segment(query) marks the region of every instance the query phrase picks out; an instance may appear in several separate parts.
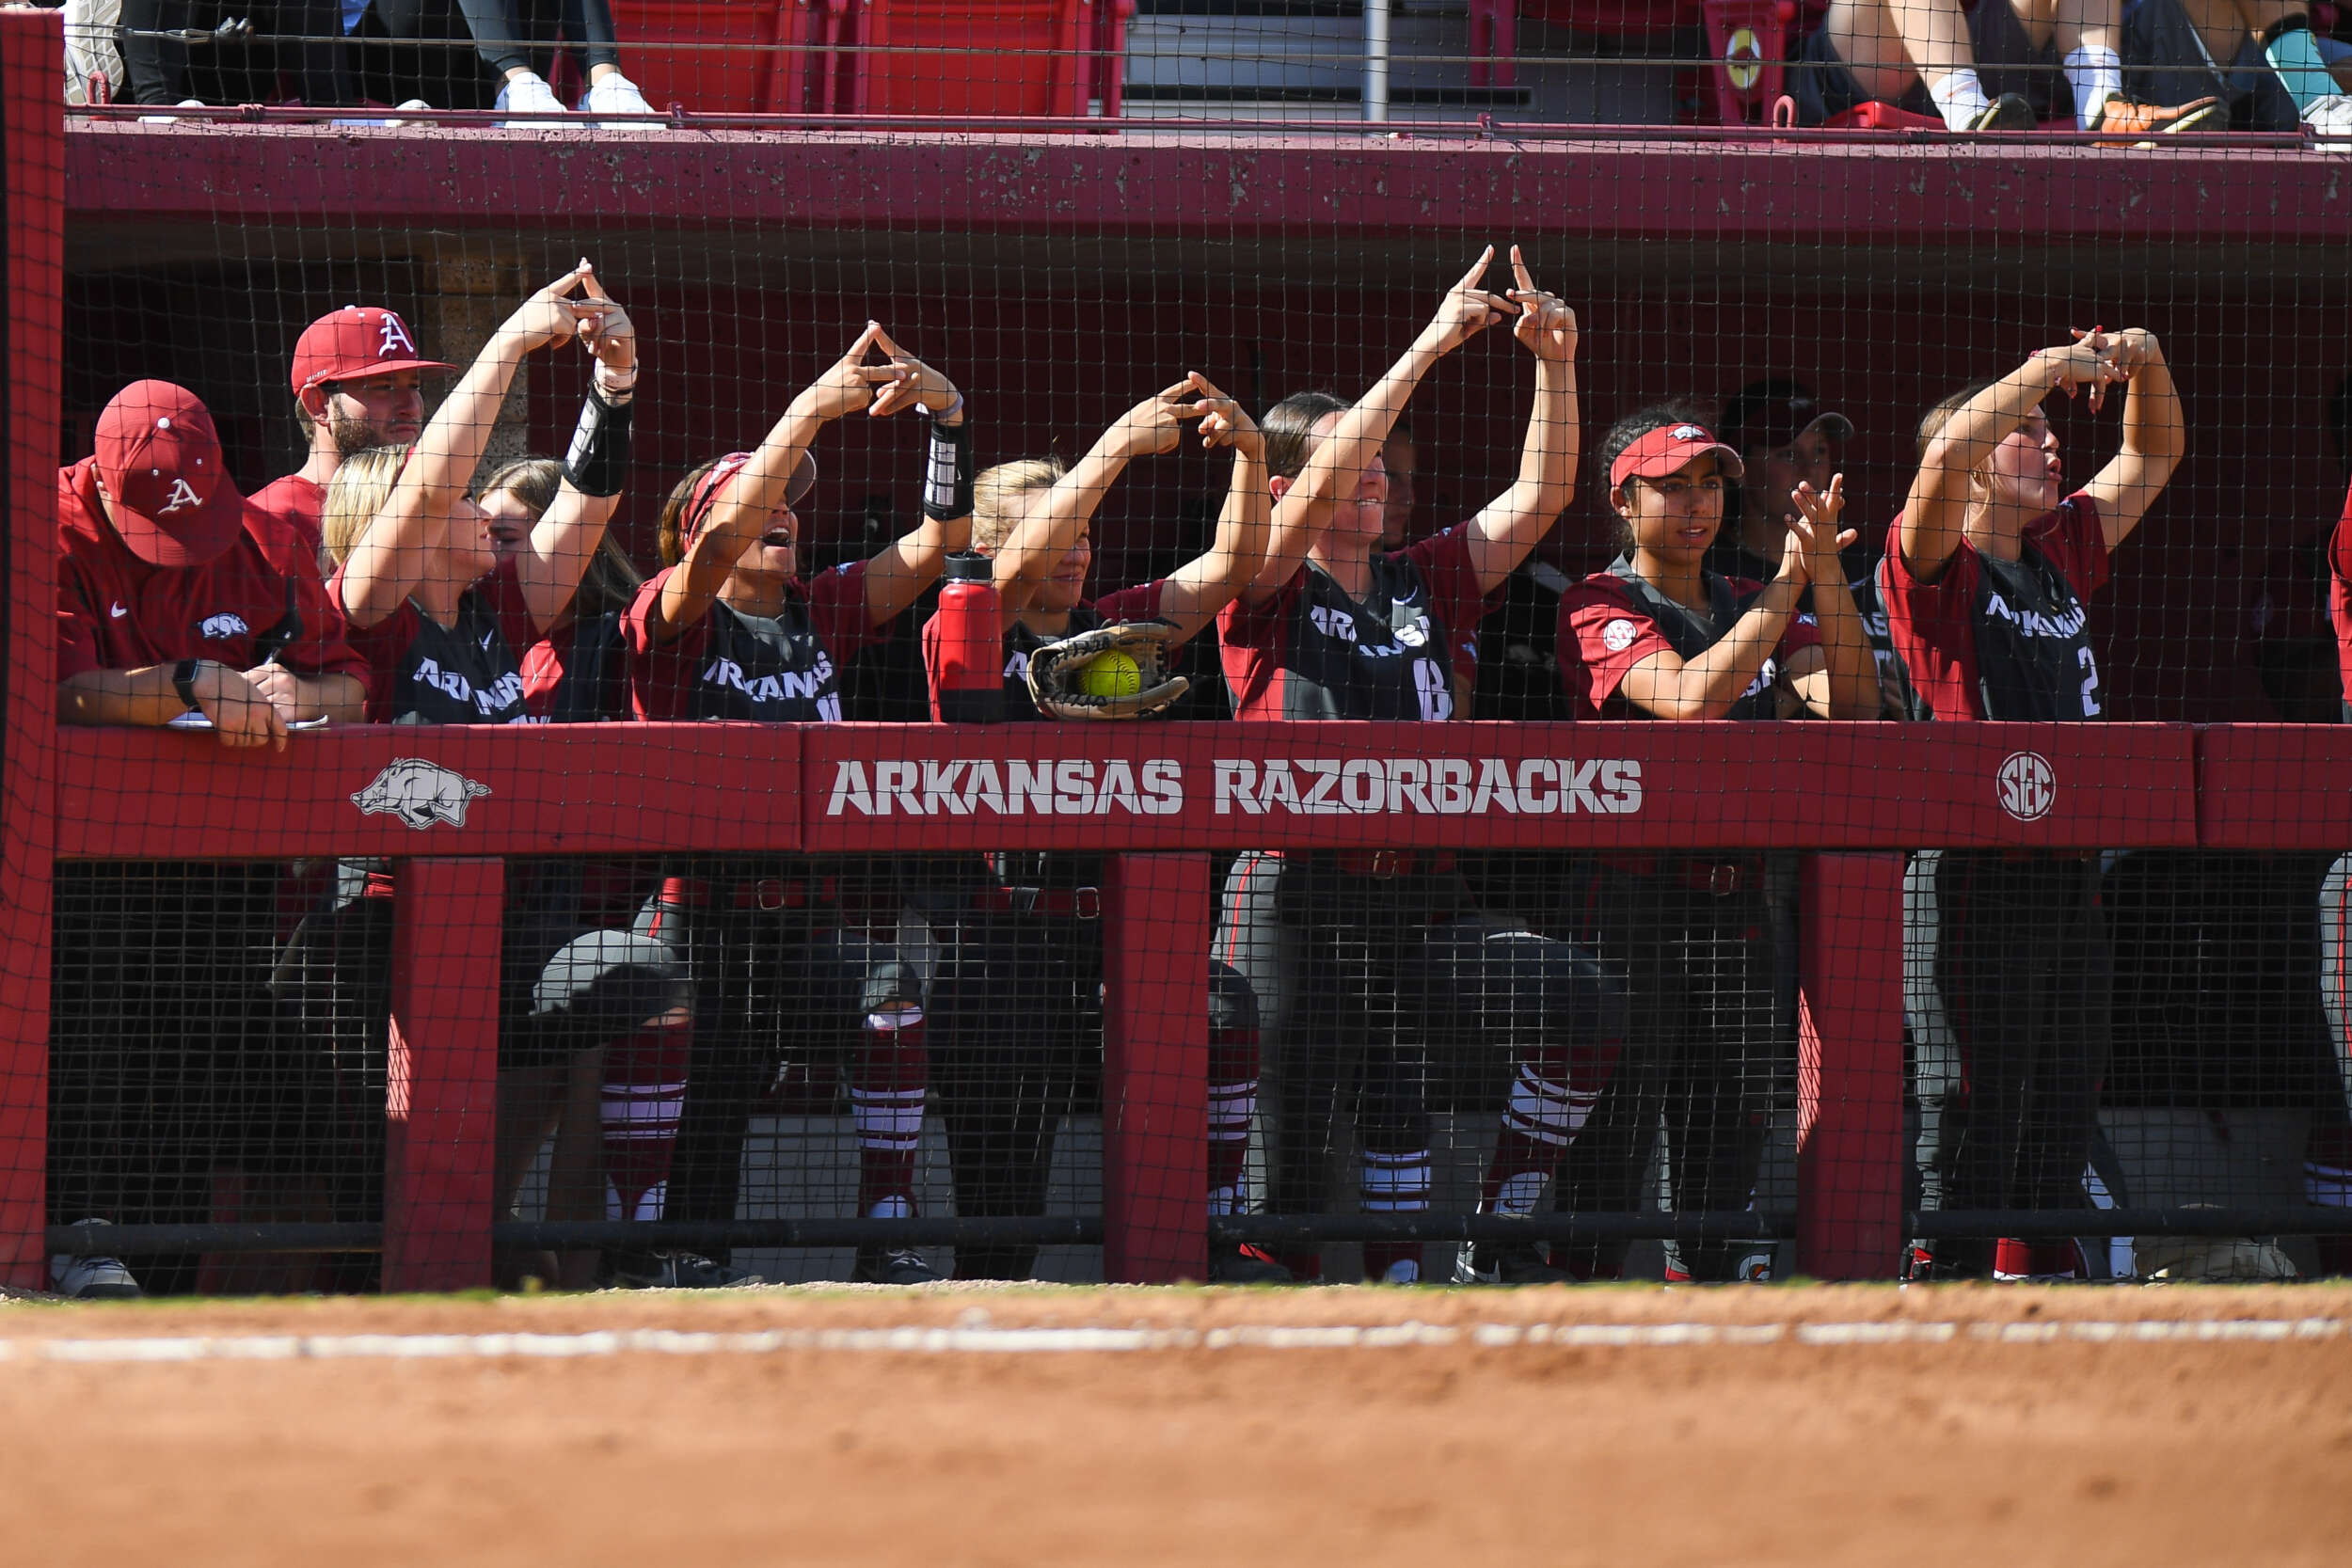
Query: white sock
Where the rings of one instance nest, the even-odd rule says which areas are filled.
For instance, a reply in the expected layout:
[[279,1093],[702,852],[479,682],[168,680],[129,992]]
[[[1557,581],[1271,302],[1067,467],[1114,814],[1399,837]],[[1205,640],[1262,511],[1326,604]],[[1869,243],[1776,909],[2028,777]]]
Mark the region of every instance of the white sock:
[[1930,85],[1930,93],[1950,131],[1964,131],[1992,105],[1974,70],[1963,68]]
[[2121,60],[2116,52],[2108,48],[2082,45],[2068,53],[2063,59],[2063,71],[2073,90],[2079,130],[2090,130],[2099,122],[2100,111],[2107,99],[2122,93]]

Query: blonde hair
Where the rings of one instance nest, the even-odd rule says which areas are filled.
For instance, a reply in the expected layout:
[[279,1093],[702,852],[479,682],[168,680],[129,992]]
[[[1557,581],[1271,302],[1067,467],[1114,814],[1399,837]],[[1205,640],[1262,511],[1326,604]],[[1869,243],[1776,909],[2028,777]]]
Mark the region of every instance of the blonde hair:
[[1009,504],[1014,498],[1051,489],[1069,470],[1058,455],[1004,463],[982,471],[974,480],[973,547],[983,553],[993,553],[1003,546],[1019,520],[1011,515]]
[[329,575],[342,564],[389,499],[413,447],[405,445],[373,448],[342,460],[329,483],[322,515],[322,571]]

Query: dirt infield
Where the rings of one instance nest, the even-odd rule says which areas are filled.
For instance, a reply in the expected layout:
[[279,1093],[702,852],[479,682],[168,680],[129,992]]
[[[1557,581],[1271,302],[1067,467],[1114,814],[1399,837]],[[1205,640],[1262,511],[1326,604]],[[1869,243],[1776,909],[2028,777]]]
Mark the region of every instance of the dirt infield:
[[1284,1291],[949,1288],[441,1301],[337,1301],[70,1307],[0,1303],[0,1519],[9,1562],[68,1564],[856,1563],[861,1564],[1234,1563],[2341,1563],[2352,1556],[2352,1289],[2067,1290],[1778,1287],[1732,1291]]

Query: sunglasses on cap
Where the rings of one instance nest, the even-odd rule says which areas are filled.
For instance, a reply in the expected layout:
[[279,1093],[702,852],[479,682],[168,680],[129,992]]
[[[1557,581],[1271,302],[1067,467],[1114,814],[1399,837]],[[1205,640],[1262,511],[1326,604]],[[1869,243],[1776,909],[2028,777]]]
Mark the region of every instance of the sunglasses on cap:
[[[752,460],[752,452],[738,451],[724,455],[697,482],[683,512],[680,532],[681,544],[691,544],[707,522],[725,488]],[[813,455],[803,451],[787,485],[784,505],[796,509],[813,488],[818,471]]]

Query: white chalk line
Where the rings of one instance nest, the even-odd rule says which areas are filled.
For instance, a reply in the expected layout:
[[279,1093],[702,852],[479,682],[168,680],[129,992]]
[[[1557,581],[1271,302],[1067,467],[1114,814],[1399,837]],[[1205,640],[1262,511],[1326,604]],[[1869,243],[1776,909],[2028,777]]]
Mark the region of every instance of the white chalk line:
[[1820,1348],[1976,1342],[2025,1345],[2060,1343],[2309,1342],[2344,1338],[2345,1319],[2305,1318],[2221,1321],[2096,1321],[1960,1324],[1948,1322],[1778,1323],[1747,1325],[1565,1323],[1446,1325],[1412,1322],[1385,1325],[1241,1325],[1215,1328],[918,1326],[862,1329],[787,1329],[728,1333],[641,1329],[575,1333],[267,1335],[0,1339],[0,1362],[96,1364],[328,1360],[576,1359],[641,1354],[691,1356],[829,1353],[914,1354],[1120,1354],[1235,1350],[1315,1351],[1460,1347],[1678,1348],[1794,1345]]

